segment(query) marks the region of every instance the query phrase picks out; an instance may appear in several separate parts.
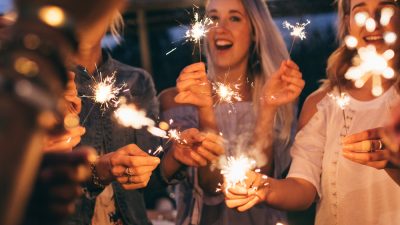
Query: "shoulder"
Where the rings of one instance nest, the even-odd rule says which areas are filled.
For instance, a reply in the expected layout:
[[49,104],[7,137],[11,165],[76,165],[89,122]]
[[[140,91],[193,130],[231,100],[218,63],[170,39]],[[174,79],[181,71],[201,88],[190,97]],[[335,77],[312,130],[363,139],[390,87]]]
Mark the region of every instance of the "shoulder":
[[166,89],[160,93],[158,97],[160,104],[160,109],[161,111],[165,111],[178,106],[181,106],[181,104],[176,103],[174,99],[178,93],[176,87],[172,87],[167,89]]
[[124,64],[118,61],[113,59],[114,70],[115,69],[116,70],[118,78],[124,82],[125,83],[127,83],[130,88],[136,91],[150,88],[154,89],[154,85],[153,78],[148,72],[143,69]]
[[305,126],[308,122],[315,114],[317,111],[317,106],[327,95],[329,91],[327,88],[320,88],[308,96],[304,103],[303,107],[301,111],[299,120],[298,127],[299,130]]

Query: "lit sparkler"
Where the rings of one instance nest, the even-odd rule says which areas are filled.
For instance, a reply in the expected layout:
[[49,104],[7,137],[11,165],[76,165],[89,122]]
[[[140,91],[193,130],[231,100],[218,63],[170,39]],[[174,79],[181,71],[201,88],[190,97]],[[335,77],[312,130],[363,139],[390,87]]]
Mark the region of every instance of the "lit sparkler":
[[130,90],[126,88],[127,86],[125,83],[121,85],[117,86],[116,83],[116,71],[114,71],[111,75],[104,78],[103,77],[101,72],[97,72],[99,73],[100,80],[99,81],[97,80],[93,77],[91,77],[94,83],[91,85],[89,87],[93,94],[93,95],[89,96],[87,95],[81,96],[92,99],[95,103],[99,103],[101,106],[102,110],[106,111],[105,110],[111,107],[116,107],[118,104],[119,93],[128,91]]
[[[199,50],[200,62],[201,60],[201,41],[207,34],[211,28],[211,27],[214,23],[211,19],[205,16],[201,17],[199,12],[194,11],[200,7],[194,6],[193,11],[193,19],[191,20],[191,24],[187,27],[187,31],[185,32],[185,36],[183,37],[184,43],[191,42],[198,46],[199,46]],[[178,48],[175,48],[171,50],[165,55],[168,55],[177,49]]]
[[146,112],[142,110],[139,110],[136,105],[132,104],[122,104],[119,108],[115,110],[114,115],[117,120],[122,126],[126,127],[130,127],[134,129],[140,129],[144,127],[154,127],[155,123],[152,119],[146,117]]
[[242,99],[239,93],[240,88],[240,85],[238,84],[233,85],[233,88],[232,88],[228,85],[223,84],[225,83],[219,82],[215,82],[211,85],[213,86],[213,91],[215,92],[219,99],[218,102],[225,102],[229,104],[233,104],[234,101],[242,101]]
[[305,23],[300,23],[298,22],[294,25],[285,20],[283,23],[283,27],[288,30],[292,32],[290,34],[293,38],[292,45],[290,50],[290,54],[292,52],[295,41],[297,38],[301,38],[299,39],[302,40],[306,39],[306,32],[305,30],[306,26],[310,24],[311,23],[308,19]]
[[159,146],[153,153],[152,150],[149,150],[148,153],[149,154],[153,156],[157,156],[161,154],[161,153],[165,151],[164,150],[163,146]]
[[390,49],[381,54],[377,53],[375,46],[371,45],[366,46],[358,49],[358,53],[353,60],[353,66],[349,68],[345,75],[345,78],[351,80],[355,81],[355,87],[359,88],[363,87],[366,82],[372,77],[373,85],[372,94],[375,96],[380,96],[383,92],[381,81],[381,77],[388,79],[392,79],[395,74],[394,70],[387,64],[389,60],[393,59],[394,55],[394,51]]
[[350,98],[347,94],[342,92],[339,96],[332,93],[329,93],[328,96],[334,100],[339,107],[343,110],[350,104]]
[[244,183],[247,178],[246,174],[250,171],[254,170],[256,167],[256,161],[247,157],[243,155],[240,156],[236,158],[231,156],[227,158],[227,160],[223,163],[221,171],[221,173],[224,177],[226,185],[226,189],[228,189],[235,186],[235,185],[242,184],[246,184]]

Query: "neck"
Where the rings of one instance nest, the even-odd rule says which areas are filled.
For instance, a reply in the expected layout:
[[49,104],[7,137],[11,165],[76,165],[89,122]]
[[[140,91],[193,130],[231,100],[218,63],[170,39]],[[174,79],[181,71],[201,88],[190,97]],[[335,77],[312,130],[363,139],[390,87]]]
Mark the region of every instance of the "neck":
[[75,63],[84,66],[87,70],[89,74],[93,74],[95,72],[96,68],[101,62],[102,58],[102,53],[101,46],[99,43],[98,45],[92,46],[80,46],[78,52],[78,53],[75,58]]

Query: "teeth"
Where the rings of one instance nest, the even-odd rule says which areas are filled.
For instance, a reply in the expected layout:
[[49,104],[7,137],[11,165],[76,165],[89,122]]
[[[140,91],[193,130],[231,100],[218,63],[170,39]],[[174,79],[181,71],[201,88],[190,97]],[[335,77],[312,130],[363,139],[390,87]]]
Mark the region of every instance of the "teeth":
[[221,40],[217,40],[216,43],[217,46],[226,46],[234,44],[233,43],[229,41]]
[[370,41],[374,41],[381,40],[384,38],[381,36],[369,36],[364,38],[366,39],[364,40]]

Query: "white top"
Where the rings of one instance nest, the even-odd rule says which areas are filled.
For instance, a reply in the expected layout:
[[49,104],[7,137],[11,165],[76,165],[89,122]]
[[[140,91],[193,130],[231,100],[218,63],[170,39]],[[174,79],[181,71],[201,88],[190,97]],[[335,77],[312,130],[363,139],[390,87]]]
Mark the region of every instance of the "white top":
[[369,129],[384,126],[389,117],[390,107],[400,100],[400,97],[393,86],[381,96],[371,101],[359,101],[350,97],[350,104],[345,108],[346,124],[345,124],[342,111],[331,97],[325,96],[317,105],[317,112],[303,129],[298,132],[291,150],[292,162],[288,177],[302,178],[310,182],[316,187],[319,196],[315,225],[353,225],[357,224],[368,225],[375,225],[400,224],[400,188],[387,174],[384,170],[379,170],[350,161],[342,156],[341,136],[346,136],[345,125],[349,129],[347,134],[353,134]]

